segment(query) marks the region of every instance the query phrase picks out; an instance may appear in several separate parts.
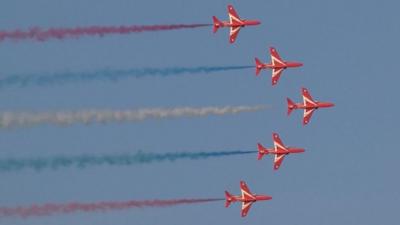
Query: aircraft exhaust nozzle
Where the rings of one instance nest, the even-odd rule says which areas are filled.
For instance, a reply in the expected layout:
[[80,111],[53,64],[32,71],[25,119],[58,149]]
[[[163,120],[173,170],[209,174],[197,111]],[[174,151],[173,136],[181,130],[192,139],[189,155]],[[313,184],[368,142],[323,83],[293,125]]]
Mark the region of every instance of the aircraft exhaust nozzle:
[[256,159],[261,160],[263,156],[268,154],[268,150],[263,146],[259,143],[257,144],[258,150],[258,158]]
[[233,196],[227,191],[225,191],[225,195],[226,199],[225,206],[227,208],[229,207],[232,201],[234,201]]
[[213,17],[213,33],[216,33],[221,26],[222,23],[221,22],[217,17],[213,16],[212,19]]
[[262,68],[263,63],[257,58],[255,58],[256,66],[256,76],[258,76]]
[[295,104],[291,99],[287,98],[288,112],[287,110],[288,117],[295,108],[296,110],[296,106]]

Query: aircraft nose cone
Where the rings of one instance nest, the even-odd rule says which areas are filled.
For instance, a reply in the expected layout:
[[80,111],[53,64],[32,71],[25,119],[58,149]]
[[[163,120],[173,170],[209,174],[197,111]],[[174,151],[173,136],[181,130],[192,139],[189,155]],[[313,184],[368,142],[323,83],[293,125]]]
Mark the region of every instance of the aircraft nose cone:
[[303,65],[303,63],[297,62],[295,62],[294,65],[294,67],[302,67]]
[[272,198],[273,197],[266,195],[268,196],[264,196],[259,200],[271,200]]

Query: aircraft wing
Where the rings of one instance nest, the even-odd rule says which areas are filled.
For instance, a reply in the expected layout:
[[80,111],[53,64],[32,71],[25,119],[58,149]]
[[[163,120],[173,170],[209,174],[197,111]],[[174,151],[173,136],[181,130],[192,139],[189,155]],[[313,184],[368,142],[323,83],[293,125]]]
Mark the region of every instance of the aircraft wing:
[[241,25],[242,23],[242,21],[236,11],[232,5],[228,5],[228,13],[231,26],[232,25]]
[[271,47],[270,49],[271,61],[274,66],[279,66],[283,67],[285,66],[285,62],[284,62],[275,48]]
[[281,68],[275,69],[276,68],[272,69],[272,85],[276,85],[277,84],[284,69],[285,68]]
[[278,170],[283,160],[284,160],[285,154],[275,154],[274,163],[274,170]]
[[242,199],[247,200],[254,200],[255,198],[255,197],[251,192],[247,186],[247,184],[243,181],[241,181],[240,184],[241,191],[242,197]]
[[308,109],[304,109],[303,121],[303,125],[305,125],[309,123],[314,111],[315,111],[315,108],[310,108]]
[[287,151],[287,149],[284,145],[279,136],[277,133],[273,133],[273,138],[275,151],[280,151],[278,150],[283,151],[281,150],[286,151]]
[[250,209],[253,202],[243,202],[242,204],[241,215],[242,217],[246,217]]
[[241,27],[239,26],[235,27],[230,27],[230,43],[234,43],[237,37]]
[[317,104],[313,99],[309,92],[306,88],[302,88],[302,90],[303,102],[305,106],[316,106]]

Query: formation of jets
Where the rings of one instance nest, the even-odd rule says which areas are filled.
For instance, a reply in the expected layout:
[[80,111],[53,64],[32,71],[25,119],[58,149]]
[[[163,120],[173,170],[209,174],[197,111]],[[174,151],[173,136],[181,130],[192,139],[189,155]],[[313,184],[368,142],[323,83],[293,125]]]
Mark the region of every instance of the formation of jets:
[[[283,71],[289,68],[294,68],[303,66],[302,62],[286,61],[281,58],[278,52],[274,47],[270,47],[270,52],[271,62],[265,63],[255,57],[256,69],[256,76],[260,75],[261,71],[264,69],[272,69],[272,86],[277,85]],[[229,41],[231,44],[235,42],[242,27],[249,26],[253,26],[261,24],[259,20],[249,20],[241,19],[232,5],[228,5],[228,9],[229,21],[220,21],[217,17],[213,16],[213,32],[216,33],[220,27],[230,27]],[[269,154],[274,155],[274,170],[278,170],[280,167],[286,155],[305,152],[304,148],[291,147],[285,146],[277,133],[273,133],[272,137],[274,144],[273,148],[269,149],[259,143],[257,144],[258,152],[258,160],[262,160],[263,156]],[[314,111],[320,108],[327,108],[335,106],[330,102],[320,102],[314,100],[307,88],[302,88],[303,103],[294,103],[291,99],[287,98],[288,116],[295,109],[304,109],[303,120],[303,125],[307,125],[310,121]],[[244,181],[240,181],[241,195],[237,196],[231,195],[229,192],[225,191],[226,202],[225,206],[229,207],[232,202],[242,202],[241,215],[243,217],[247,216],[252,204],[257,201],[271,200],[272,196],[252,194]]]

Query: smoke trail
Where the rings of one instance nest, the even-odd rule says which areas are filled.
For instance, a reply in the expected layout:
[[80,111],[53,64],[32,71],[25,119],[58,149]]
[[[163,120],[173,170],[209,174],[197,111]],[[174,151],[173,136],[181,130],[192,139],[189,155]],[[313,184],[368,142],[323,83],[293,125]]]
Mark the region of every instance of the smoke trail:
[[220,115],[235,114],[243,112],[252,112],[261,110],[265,108],[265,106],[260,105],[256,106],[235,106],[213,107],[204,107],[198,108],[188,107],[143,109],[118,111],[112,110],[87,110],[71,112],[43,112],[39,113],[19,112],[0,112],[0,128],[32,127],[31,126],[47,124],[60,125],[68,125],[81,123],[87,125],[95,123],[128,122],[135,122],[150,119],[167,119],[183,117],[204,117],[210,115]]
[[7,207],[0,207],[0,217],[14,217],[14,216],[26,218],[26,217],[39,216],[48,216],[54,214],[68,214],[80,212],[105,212],[113,210],[124,210],[134,208],[157,207],[169,207],[179,205],[204,203],[223,200],[225,199],[213,198],[207,198],[201,199],[184,199],[162,200],[151,200],[137,201],[133,200],[129,201],[112,201],[108,202],[86,203],[81,203],[75,202],[71,203],[57,204],[51,203],[40,205],[25,206],[21,206],[13,208]]
[[111,70],[109,69],[91,72],[79,73],[68,72],[52,74],[41,74],[19,75],[11,75],[0,79],[0,88],[8,87],[12,86],[23,87],[34,85],[42,86],[53,85],[59,85],[67,83],[82,82],[86,82],[98,80],[111,81],[117,81],[123,79],[132,78],[153,77],[157,76],[162,77],[185,74],[197,74],[201,73],[206,74],[216,72],[252,68],[255,66],[217,66],[211,67],[201,66],[199,67],[182,67],[160,68],[137,68],[122,70]]
[[171,162],[182,159],[197,160],[205,159],[213,157],[219,157],[257,153],[258,151],[222,151],[218,152],[189,152],[167,153],[148,153],[138,152],[135,154],[91,155],[71,156],[61,156],[45,158],[33,158],[17,159],[13,158],[7,159],[0,159],[0,171],[17,171],[25,169],[32,169],[39,171],[46,169],[50,169],[54,170],[71,167],[84,168],[103,165],[118,166],[124,166],[140,164],[147,164],[157,162],[169,161]]
[[13,40],[24,40],[29,39],[39,41],[46,41],[50,39],[57,39],[61,40],[67,38],[79,38],[83,36],[97,36],[102,37],[106,35],[119,34],[128,34],[145,32],[164,31],[168,30],[189,29],[197,28],[202,27],[209,26],[212,24],[178,24],[174,25],[163,25],[125,26],[93,26],[87,27],[65,28],[53,28],[45,29],[37,27],[28,30],[0,31],[0,42],[8,39]]

